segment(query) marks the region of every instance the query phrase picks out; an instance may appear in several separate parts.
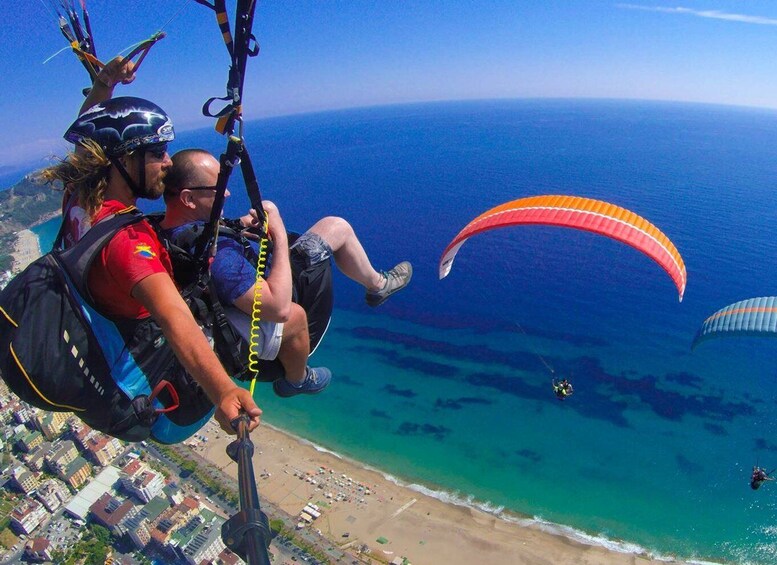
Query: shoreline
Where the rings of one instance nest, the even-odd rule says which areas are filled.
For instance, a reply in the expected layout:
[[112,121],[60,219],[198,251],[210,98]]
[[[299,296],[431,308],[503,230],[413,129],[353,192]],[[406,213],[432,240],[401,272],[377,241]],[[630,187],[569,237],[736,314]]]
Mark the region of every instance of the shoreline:
[[41,247],[39,238],[31,229],[53,219],[61,214],[58,210],[44,216],[38,221],[27,228],[16,232],[16,237],[11,255],[13,259],[12,272],[17,273],[22,271],[32,262],[41,257],[43,253]]
[[[402,481],[388,473],[367,466],[263,422],[251,435],[256,449],[253,460],[260,499],[294,516],[300,516],[304,507],[311,502],[319,508],[321,516],[304,527],[319,531],[334,544],[345,550],[366,546],[370,550],[369,558],[386,563],[397,557],[407,557],[412,564],[435,565],[476,562],[538,565],[552,563],[573,563],[597,565],[683,563],[690,564],[714,563],[709,561],[681,560],[669,555],[658,555],[636,544],[593,535],[570,527],[487,507],[444,491]],[[199,441],[191,448],[217,467],[236,479],[237,467],[226,454],[226,446],[235,436],[228,436],[212,421],[199,433],[209,441]]]

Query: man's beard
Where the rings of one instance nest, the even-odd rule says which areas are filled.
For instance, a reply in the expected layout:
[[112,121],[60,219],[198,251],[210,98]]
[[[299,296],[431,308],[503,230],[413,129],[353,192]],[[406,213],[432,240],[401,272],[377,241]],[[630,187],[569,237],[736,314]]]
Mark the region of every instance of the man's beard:
[[138,187],[137,196],[144,199],[154,200],[158,199],[163,195],[165,187],[164,182],[165,173],[160,173],[156,182],[150,185],[147,180],[144,187]]

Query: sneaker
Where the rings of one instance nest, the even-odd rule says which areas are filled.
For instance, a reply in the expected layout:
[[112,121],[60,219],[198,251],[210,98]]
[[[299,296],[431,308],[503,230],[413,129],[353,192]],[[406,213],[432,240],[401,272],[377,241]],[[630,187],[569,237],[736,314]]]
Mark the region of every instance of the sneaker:
[[383,288],[378,291],[367,291],[366,296],[366,301],[369,306],[374,307],[378,306],[387,300],[391,295],[407,286],[411,279],[413,271],[411,263],[407,261],[403,261],[390,270],[382,273],[386,279],[386,283],[384,284]]
[[331,380],[332,375],[330,370],[324,367],[311,368],[306,366],[306,373],[304,381],[298,385],[292,384],[284,378],[277,379],[273,383],[273,388],[276,395],[286,398],[294,396],[298,394],[318,394],[328,386]]

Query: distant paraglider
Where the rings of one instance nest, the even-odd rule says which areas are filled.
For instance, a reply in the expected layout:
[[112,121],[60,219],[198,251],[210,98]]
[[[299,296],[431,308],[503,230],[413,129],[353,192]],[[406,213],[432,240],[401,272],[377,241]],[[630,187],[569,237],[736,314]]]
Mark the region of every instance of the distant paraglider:
[[572,395],[574,391],[571,383],[567,379],[563,379],[557,382],[553,379],[552,384],[554,392],[558,400],[564,400],[568,397]]
[[715,337],[753,336],[772,337],[777,337],[777,296],[751,298],[733,303],[717,311],[706,319],[697,333],[692,343],[692,349],[702,342]]
[[467,239],[474,235],[497,228],[521,225],[548,225],[574,228],[603,235],[630,245],[655,261],[669,274],[677,288],[681,302],[686,286],[687,274],[683,259],[673,243],[656,227],[645,219],[627,209],[602,201],[574,196],[545,195],[523,198],[502,204],[485,212],[466,225],[449,244],[444,251],[439,264],[439,279],[445,278],[449,274],[456,254]]
[[754,465],[752,473],[750,485],[753,490],[757,490],[764,482],[774,480],[774,478],[770,476],[775,470],[768,472],[763,468]]

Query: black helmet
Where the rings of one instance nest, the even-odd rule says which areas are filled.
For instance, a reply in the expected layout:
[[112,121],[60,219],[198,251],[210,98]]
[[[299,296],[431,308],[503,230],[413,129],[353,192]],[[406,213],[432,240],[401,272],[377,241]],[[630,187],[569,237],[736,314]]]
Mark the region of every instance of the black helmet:
[[166,113],[157,105],[144,99],[133,97],[117,97],[99,103],[85,111],[68,129],[64,135],[65,140],[76,144],[88,139],[95,141],[105,150],[108,156],[119,156],[146,146],[172,141],[175,136],[172,122]]

